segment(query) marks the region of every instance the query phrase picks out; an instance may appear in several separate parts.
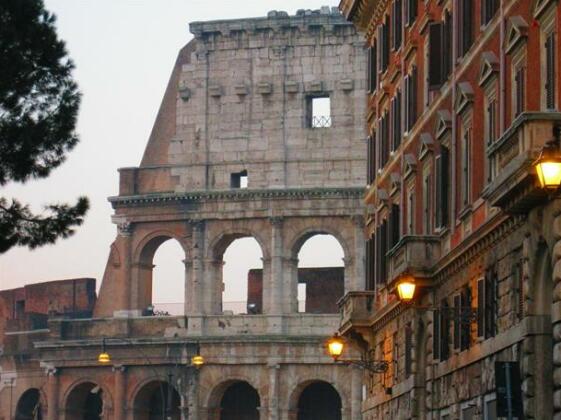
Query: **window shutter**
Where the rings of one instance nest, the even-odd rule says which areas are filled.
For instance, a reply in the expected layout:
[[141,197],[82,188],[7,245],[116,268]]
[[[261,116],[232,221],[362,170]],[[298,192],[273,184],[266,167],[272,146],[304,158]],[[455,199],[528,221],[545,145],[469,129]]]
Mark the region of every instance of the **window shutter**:
[[441,177],[441,188],[440,192],[441,196],[441,202],[442,224],[443,227],[448,225],[449,215],[449,176],[450,172],[449,165],[449,150],[445,147],[441,147],[441,164],[442,168]]
[[460,349],[460,342],[461,320],[461,300],[459,295],[456,296],[454,296],[454,318],[453,322],[454,328],[453,345],[454,349]]
[[396,126],[397,130],[395,148],[396,149],[400,146],[401,142],[402,132],[401,109],[402,111],[402,96],[401,91],[397,91],[396,102]]
[[390,245],[390,249],[397,244],[400,238],[400,206],[396,204],[392,204],[391,209],[390,222],[391,238]]
[[395,35],[395,50],[399,49],[402,43],[402,0],[395,0],[394,5],[395,3],[395,31],[394,29]]
[[417,100],[418,78],[418,74],[417,67],[413,65],[411,76],[411,100],[410,104],[411,108],[410,115],[411,120],[410,125],[411,129],[415,123],[417,119]]
[[459,39],[461,40],[460,49],[461,56],[465,55],[471,46],[473,41],[473,32],[474,28],[473,15],[473,0],[461,0],[461,10],[460,23],[461,21],[460,35]]
[[441,302],[440,321],[440,330],[441,334],[440,343],[441,344],[440,351],[440,360],[443,361],[448,359],[449,355],[449,327],[450,329],[449,320],[449,313],[448,315],[449,308],[447,303],[445,299]]
[[374,61],[372,58],[372,52],[373,48],[371,46],[368,50],[368,56],[367,73],[368,92],[373,94],[373,84],[372,75],[373,73],[372,68]]
[[546,102],[547,109],[555,109],[555,42],[554,33],[552,33],[547,37],[545,46],[546,54]]
[[441,69],[442,61],[442,23],[434,23],[429,26],[429,81],[429,90],[435,90],[440,88],[442,79],[442,67]]
[[437,309],[433,311],[433,360],[440,360],[440,335],[441,337],[440,328],[440,311],[441,310]]
[[373,180],[373,175],[374,169],[373,171],[372,152],[372,137],[368,136],[370,137],[367,137],[367,184],[371,184]]
[[382,280],[382,243],[381,226],[376,227],[375,242],[375,285],[380,284]]
[[381,276],[380,281],[385,283],[387,278],[387,259],[386,255],[388,250],[388,225],[387,220],[384,220],[381,226],[381,259],[380,263],[381,269]]
[[404,111],[404,115],[405,131],[409,131],[411,127],[410,124],[410,119],[409,115],[410,113],[410,109],[411,91],[410,82],[411,78],[409,74],[404,77],[404,98],[405,104]]
[[516,93],[515,91],[516,103],[516,117],[523,112],[525,107],[525,70],[523,66],[517,69],[515,77],[515,85]]
[[477,282],[477,316],[477,333],[478,337],[484,336],[485,322],[485,280],[483,279]]
[[450,75],[453,64],[452,55],[452,18],[449,12],[446,10],[445,14],[443,26],[442,43],[442,53],[441,57],[442,63],[442,81],[445,81]]
[[407,9],[407,23],[410,27],[414,24],[415,20],[417,17],[417,0],[404,0],[406,1]]
[[376,238],[375,237],[369,238],[366,242],[366,286],[367,290],[375,290],[375,265],[374,267],[375,259],[375,242]]
[[471,312],[471,305],[472,301],[471,296],[471,290],[468,285],[464,290],[461,295],[461,306],[463,314],[463,318],[461,322],[460,341],[460,348],[462,351],[467,349],[470,347],[471,333],[471,321],[469,316]]
[[411,323],[408,323],[405,328],[405,374],[408,378],[412,373],[412,355],[413,347],[412,343],[413,339],[413,333]]
[[442,206],[442,174],[443,170],[442,165],[442,155],[440,155],[435,158],[435,178],[436,184],[435,215],[436,227],[438,228],[443,227]]

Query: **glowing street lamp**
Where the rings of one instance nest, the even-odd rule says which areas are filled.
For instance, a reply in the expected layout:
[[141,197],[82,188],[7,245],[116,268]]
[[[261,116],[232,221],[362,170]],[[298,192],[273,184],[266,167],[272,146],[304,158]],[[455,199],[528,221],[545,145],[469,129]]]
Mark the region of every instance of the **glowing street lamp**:
[[344,339],[336,333],[326,342],[329,355],[334,359],[334,362],[340,362],[346,364],[355,365],[374,373],[383,373],[387,371],[389,367],[389,362],[382,360],[373,360],[372,356],[372,352],[368,352],[367,355],[360,360],[341,360],[340,357],[343,352],[345,345]]
[[403,275],[401,279],[398,282],[396,287],[397,289],[398,296],[401,302],[406,303],[411,303],[413,300],[415,294],[416,286],[414,277],[410,275]]
[[337,334],[339,333],[335,333],[333,337],[330,338],[327,342],[327,346],[329,354],[334,360],[336,362],[341,355],[343,351],[344,347],[344,342],[342,338]]
[[560,139],[561,126],[555,126],[553,129],[553,138],[545,144],[540,155],[534,164],[540,185],[543,189],[553,190],[558,188],[561,184],[561,162]]
[[111,362],[111,359],[109,354],[107,353],[105,345],[105,339],[103,339],[102,342],[102,350],[100,354],[98,356],[98,362],[101,364],[107,364]]

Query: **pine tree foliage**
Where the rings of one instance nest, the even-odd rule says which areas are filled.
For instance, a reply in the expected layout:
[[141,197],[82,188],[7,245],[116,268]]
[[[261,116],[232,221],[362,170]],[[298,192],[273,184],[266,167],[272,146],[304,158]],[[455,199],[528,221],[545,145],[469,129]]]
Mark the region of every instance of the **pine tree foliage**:
[[[51,171],[63,163],[67,154],[79,142],[75,130],[80,100],[80,94],[72,76],[73,64],[67,54],[64,42],[58,39],[55,26],[55,16],[45,10],[43,0],[0,0],[0,186],[13,182],[22,182],[47,177]],[[86,197],[80,197],[75,205],[55,204],[46,206],[44,214],[37,215],[32,213],[29,207],[15,200],[0,197],[0,254],[15,246],[27,246],[31,248],[55,242],[57,238],[67,237],[74,232],[74,228],[82,223],[89,206]]]

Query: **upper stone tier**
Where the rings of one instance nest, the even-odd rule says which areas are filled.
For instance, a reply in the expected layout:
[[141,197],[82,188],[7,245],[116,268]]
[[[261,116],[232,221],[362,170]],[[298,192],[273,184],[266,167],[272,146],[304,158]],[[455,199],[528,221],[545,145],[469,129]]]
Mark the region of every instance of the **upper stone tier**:
[[269,30],[276,32],[290,31],[295,28],[302,32],[310,30],[316,30],[321,27],[327,30],[332,30],[337,26],[352,26],[348,21],[347,23],[336,7],[323,6],[320,10],[306,10],[302,9],[297,11],[296,15],[290,16],[286,11],[269,11],[266,17],[238,19],[232,20],[220,20],[204,22],[194,22],[190,24],[190,31],[197,39],[207,35],[219,33],[224,36],[236,36],[239,32],[256,33]]

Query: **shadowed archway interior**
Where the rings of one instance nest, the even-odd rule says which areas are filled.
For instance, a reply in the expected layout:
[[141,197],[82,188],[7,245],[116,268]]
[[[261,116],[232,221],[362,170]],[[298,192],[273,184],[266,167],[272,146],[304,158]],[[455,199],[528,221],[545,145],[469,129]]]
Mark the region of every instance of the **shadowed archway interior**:
[[103,391],[97,384],[90,382],[85,382],[75,387],[68,396],[66,404],[66,420],[101,420],[103,417],[104,406],[103,399]]
[[181,420],[181,415],[180,411],[181,401],[180,396],[176,389],[172,387],[171,388],[167,382],[155,380],[150,382],[142,387],[134,399],[134,418],[140,420],[160,420],[164,419]]
[[299,398],[298,405],[298,420],[342,420],[341,412],[342,404],[340,396],[333,386],[326,382],[319,381],[310,384],[303,390]]
[[43,415],[42,411],[40,393],[38,389],[34,388],[26,391],[20,398],[18,402],[16,407],[15,418],[17,420],[43,420]]
[[260,398],[258,392],[248,383],[244,381],[239,381],[230,385],[225,391],[222,398],[220,406],[221,411],[220,420],[259,420],[259,414]]

